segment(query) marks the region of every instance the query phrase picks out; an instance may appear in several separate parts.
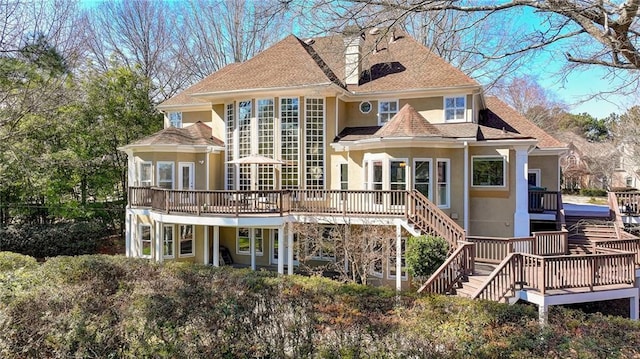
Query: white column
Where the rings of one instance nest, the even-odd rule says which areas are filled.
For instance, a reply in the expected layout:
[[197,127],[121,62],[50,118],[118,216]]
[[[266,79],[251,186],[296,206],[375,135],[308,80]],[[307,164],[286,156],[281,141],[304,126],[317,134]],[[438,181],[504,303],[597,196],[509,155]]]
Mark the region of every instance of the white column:
[[131,249],[132,241],[132,217],[131,213],[126,215],[125,228],[125,242],[126,257],[131,257],[132,255],[132,247]]
[[162,263],[164,258],[163,257],[163,238],[162,234],[163,222],[156,221],[155,223],[154,221],[154,241],[153,241],[155,248],[155,258],[156,262]]
[[396,226],[396,290],[401,292],[402,288],[402,279],[401,270],[402,266],[401,257],[402,253],[401,238],[401,227],[398,223]]
[[540,325],[546,325],[548,322],[548,316],[549,306],[545,304],[540,304],[538,305],[539,317],[539,321]]
[[640,319],[639,316],[640,316],[639,309],[639,299],[637,295],[629,298],[630,304],[630,319],[636,321]]
[[204,246],[203,261],[205,265],[209,265],[210,262],[209,258],[209,226],[205,225],[204,228]]
[[252,270],[256,270],[256,258],[255,237],[255,233],[254,228],[250,228],[250,248],[251,264],[251,268]]
[[277,237],[278,245],[278,273],[280,274],[284,274],[285,249],[284,246],[285,248],[284,235],[285,227],[283,224],[278,230],[278,239]]
[[463,227],[466,232],[469,233],[469,208],[470,204],[469,191],[469,172],[470,174],[469,165],[469,157],[468,144],[465,140],[464,145],[464,160],[463,189]]
[[288,240],[287,251],[288,251],[287,258],[288,267],[287,272],[288,276],[293,274],[293,264],[294,246],[292,225],[289,223],[287,226],[287,242]]
[[516,199],[514,217],[514,236],[519,237],[530,236],[530,220],[528,210],[528,181],[527,177],[528,173],[528,146],[514,146],[515,153],[515,191]]
[[213,266],[218,267],[219,267],[220,263],[219,262],[219,258],[220,254],[219,251],[220,246],[219,245],[219,226],[214,226],[213,229]]

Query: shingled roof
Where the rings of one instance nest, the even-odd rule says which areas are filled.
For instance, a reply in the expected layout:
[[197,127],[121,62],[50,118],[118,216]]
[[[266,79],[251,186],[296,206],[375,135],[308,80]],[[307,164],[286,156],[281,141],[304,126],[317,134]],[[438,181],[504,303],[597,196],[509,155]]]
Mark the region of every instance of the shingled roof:
[[374,134],[378,137],[396,137],[419,136],[439,136],[441,133],[409,104],[405,104],[396,115]]
[[459,86],[480,86],[477,82],[404,33],[384,34],[378,35],[367,35],[361,49],[361,70],[359,84],[346,86],[343,82],[345,75],[345,38],[341,35],[322,37],[305,42],[292,34],[243,63],[228,65],[161,104],[161,106],[198,104],[208,102],[192,94],[221,93],[230,91],[307,86],[334,84],[351,92],[361,94],[371,92],[443,88]]
[[224,146],[224,142],[216,137],[212,136],[212,129],[207,125],[199,121],[192,125],[182,128],[169,127],[155,133],[130,144],[124,147],[149,146],[158,145],[181,146],[187,145],[196,146]]

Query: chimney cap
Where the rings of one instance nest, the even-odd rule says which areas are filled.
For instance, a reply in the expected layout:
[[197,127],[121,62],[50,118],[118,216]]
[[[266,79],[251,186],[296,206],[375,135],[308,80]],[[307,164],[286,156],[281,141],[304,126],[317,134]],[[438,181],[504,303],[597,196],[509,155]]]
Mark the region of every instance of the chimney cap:
[[348,37],[352,37],[359,36],[363,35],[363,31],[359,26],[355,25],[347,25],[343,28],[342,33],[343,35]]

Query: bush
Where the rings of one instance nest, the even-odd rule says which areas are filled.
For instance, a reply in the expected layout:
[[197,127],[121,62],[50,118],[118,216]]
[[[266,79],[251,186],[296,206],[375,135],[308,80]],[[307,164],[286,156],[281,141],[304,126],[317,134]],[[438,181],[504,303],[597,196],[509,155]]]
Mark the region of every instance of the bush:
[[0,272],[5,271],[10,271],[15,270],[19,268],[27,268],[31,269],[37,266],[37,261],[32,257],[16,253],[8,252],[0,252]]
[[63,255],[70,255],[93,254],[97,253],[99,241],[105,234],[105,229],[100,222],[93,221],[91,222],[83,222],[61,223],[49,225],[35,225],[25,224],[13,225],[0,230],[0,251],[8,251],[31,256],[37,258],[42,258]]
[[580,194],[583,196],[594,197],[602,197],[607,196],[607,191],[602,189],[592,188],[586,188],[580,190]]
[[639,191],[635,188],[631,187],[613,187],[609,190],[612,192],[635,192]]
[[413,276],[424,277],[428,276],[435,272],[442,263],[446,260],[449,247],[445,239],[435,236],[427,235],[429,236],[410,237],[407,242],[406,257],[406,261],[409,273]]

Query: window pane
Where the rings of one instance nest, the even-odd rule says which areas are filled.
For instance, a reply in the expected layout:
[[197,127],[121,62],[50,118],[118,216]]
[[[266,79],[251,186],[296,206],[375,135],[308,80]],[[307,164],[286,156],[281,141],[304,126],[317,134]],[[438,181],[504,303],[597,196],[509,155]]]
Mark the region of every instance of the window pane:
[[140,228],[141,243],[142,255],[145,256],[151,256],[151,226],[147,225],[141,225]]
[[456,98],[455,99],[456,107],[465,107],[465,97],[458,97]]
[[504,186],[504,157],[488,157],[486,158],[473,158],[473,186]]
[[193,254],[194,249],[193,227],[192,225],[180,225],[180,255],[188,255]]
[[174,256],[174,245],[173,226],[164,226],[163,256]]
[[446,98],[445,103],[446,108],[451,108],[455,106],[454,98]]

